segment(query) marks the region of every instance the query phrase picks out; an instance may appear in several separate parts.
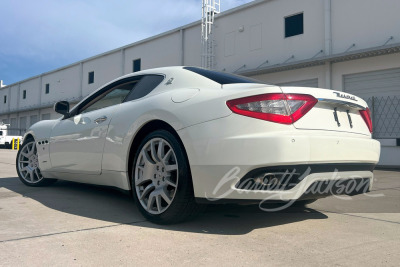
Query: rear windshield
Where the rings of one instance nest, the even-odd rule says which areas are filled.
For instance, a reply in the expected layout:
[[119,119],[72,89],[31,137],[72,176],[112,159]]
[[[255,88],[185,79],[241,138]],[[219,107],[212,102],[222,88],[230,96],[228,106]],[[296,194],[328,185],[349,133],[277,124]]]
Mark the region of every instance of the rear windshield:
[[265,84],[265,82],[245,77],[224,72],[217,71],[213,71],[201,68],[193,67],[184,67],[184,69],[194,72],[207,78],[221,84],[225,84],[244,83],[258,83]]

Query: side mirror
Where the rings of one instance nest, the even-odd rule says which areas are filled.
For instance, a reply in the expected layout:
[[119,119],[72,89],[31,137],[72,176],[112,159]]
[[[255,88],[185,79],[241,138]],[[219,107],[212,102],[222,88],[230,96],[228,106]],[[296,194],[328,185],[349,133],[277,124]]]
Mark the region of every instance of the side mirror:
[[54,106],[54,108],[55,112],[59,113],[65,116],[67,116],[69,115],[69,111],[70,105],[69,107],[69,102],[65,101],[61,101],[57,102]]

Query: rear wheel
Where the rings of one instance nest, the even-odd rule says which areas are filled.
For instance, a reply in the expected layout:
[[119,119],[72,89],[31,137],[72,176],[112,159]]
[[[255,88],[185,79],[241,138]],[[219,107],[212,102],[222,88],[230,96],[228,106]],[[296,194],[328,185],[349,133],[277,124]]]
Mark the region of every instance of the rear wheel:
[[133,165],[132,184],[132,190],[138,207],[142,214],[149,220],[155,223],[164,224],[176,223],[190,218],[197,214],[199,210],[199,206],[195,202],[192,182],[189,165],[183,148],[175,136],[169,132],[164,130],[158,130],[148,135],[141,143],[136,153]]
[[36,187],[48,185],[54,183],[57,179],[47,179],[43,177],[40,170],[37,149],[35,140],[27,140],[21,147],[21,148],[18,152],[16,162],[16,167],[19,178],[25,185]]

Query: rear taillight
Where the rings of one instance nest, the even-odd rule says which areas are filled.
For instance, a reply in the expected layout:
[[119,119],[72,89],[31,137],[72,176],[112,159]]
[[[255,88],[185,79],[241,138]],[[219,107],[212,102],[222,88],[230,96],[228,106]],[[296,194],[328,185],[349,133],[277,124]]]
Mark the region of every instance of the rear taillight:
[[227,101],[227,105],[234,113],[263,120],[284,124],[292,124],[304,116],[318,101],[312,95],[298,94],[270,93],[272,94],[266,94],[253,96]]
[[364,120],[368,128],[371,133],[373,132],[373,126],[371,117],[371,113],[369,108],[365,109],[367,110],[360,110],[360,114]]

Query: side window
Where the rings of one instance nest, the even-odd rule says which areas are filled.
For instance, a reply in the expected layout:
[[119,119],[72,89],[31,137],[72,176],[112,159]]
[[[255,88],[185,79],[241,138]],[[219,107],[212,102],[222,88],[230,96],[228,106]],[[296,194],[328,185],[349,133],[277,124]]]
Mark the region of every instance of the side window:
[[146,75],[141,79],[135,87],[133,91],[126,97],[125,102],[130,101],[141,98],[147,95],[148,94],[163,81],[164,77],[165,76],[157,75]]
[[137,81],[132,81],[134,82],[130,82],[122,84],[121,84],[112,88],[101,95],[100,95],[87,104],[81,108],[80,107],[79,113],[85,113],[122,103],[129,93],[130,93],[137,83]]

